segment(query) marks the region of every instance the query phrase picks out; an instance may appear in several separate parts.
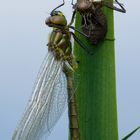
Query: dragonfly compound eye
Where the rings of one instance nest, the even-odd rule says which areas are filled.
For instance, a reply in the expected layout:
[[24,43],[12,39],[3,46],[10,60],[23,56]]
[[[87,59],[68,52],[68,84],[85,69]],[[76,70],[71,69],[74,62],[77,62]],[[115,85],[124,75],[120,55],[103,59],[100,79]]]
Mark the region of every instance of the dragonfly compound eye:
[[56,15],[54,16],[50,16],[50,17],[46,19],[45,24],[46,22],[46,25],[53,27],[53,25],[66,26],[67,25],[67,21],[65,17],[66,16],[62,16]]

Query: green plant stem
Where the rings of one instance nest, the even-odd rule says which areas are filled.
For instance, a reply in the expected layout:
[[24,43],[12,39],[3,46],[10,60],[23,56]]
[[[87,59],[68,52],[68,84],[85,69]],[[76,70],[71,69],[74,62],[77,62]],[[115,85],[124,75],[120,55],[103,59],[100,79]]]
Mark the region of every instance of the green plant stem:
[[[95,46],[91,45],[85,38],[76,33],[77,36],[88,46],[95,49],[95,53],[94,55],[90,55],[80,48],[78,44],[75,42],[74,46],[76,58],[79,62],[79,65],[76,74],[80,74],[80,85],[79,83],[78,88],[76,91],[78,111],[78,115],[79,119],[81,140],[118,140],[117,114],[116,99],[116,92],[115,65],[114,41],[108,41],[106,40],[100,43],[99,45]],[[114,39],[114,26],[113,11],[109,9],[105,8],[103,9],[108,21],[108,32],[106,38],[113,39]],[[78,14],[77,13],[75,27],[78,29],[81,23],[80,15]]]

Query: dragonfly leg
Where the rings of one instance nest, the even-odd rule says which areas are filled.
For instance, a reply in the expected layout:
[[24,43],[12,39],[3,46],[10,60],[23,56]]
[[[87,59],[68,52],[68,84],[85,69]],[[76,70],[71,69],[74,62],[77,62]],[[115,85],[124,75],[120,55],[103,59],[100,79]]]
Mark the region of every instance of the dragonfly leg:
[[69,28],[70,28],[77,32],[83,36],[87,38],[89,37],[89,36],[79,30],[72,26],[69,26]]
[[108,41],[115,41],[115,38],[111,39],[112,38],[106,38],[103,40]]
[[93,55],[93,52],[89,49],[87,45],[86,45],[82,42],[81,41],[72,31],[71,33],[75,41],[85,50],[88,54]]
[[71,20],[68,26],[71,26],[73,24],[76,12],[76,10],[74,10],[72,16]]
[[74,4],[73,0],[72,0],[71,5],[74,6]]
[[51,16],[52,14],[55,10],[59,8],[65,4],[65,1],[63,0],[63,3],[58,6],[51,11]]

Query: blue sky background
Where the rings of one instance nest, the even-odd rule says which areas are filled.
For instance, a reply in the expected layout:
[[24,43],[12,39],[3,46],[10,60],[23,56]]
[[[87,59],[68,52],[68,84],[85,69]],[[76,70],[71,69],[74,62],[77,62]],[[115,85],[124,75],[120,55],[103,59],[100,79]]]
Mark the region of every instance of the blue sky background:
[[[48,36],[51,29],[47,27],[44,23],[44,21],[50,11],[62,1],[58,0],[53,0],[49,1],[45,0],[39,1],[29,0],[11,0],[13,1],[5,0],[1,0],[0,11],[0,140],[11,140],[11,136],[16,126],[18,121],[21,117],[24,110],[26,104],[31,94],[35,79],[40,66],[45,55],[46,55],[47,49],[46,45],[48,41]],[[116,54],[117,90],[118,112],[119,138],[121,138],[133,129],[140,125],[140,85],[139,87],[140,79],[140,54],[139,56],[140,48],[139,49],[140,44],[139,40],[140,34],[140,27],[139,10],[140,2],[137,0],[133,0],[133,2],[129,0],[122,1],[127,9],[127,14],[123,14],[115,12],[115,37],[116,39],[115,44]],[[66,111],[58,123],[48,139],[49,140],[56,140],[57,138],[61,138],[61,140],[66,140],[68,135],[67,128],[68,128],[67,111]],[[70,0],[69,0],[63,9],[66,16],[70,19],[71,11],[70,4]],[[140,131],[136,135],[129,139],[131,140],[140,140]]]

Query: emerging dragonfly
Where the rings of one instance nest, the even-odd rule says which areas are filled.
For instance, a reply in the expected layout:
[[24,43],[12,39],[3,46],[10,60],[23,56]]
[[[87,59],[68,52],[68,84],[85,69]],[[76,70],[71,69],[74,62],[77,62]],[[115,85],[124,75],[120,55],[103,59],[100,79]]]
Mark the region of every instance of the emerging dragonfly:
[[33,94],[30,100],[23,116],[20,122],[13,135],[12,140],[36,140],[45,139],[61,115],[64,109],[67,102],[68,102],[69,108],[70,129],[71,135],[71,140],[79,140],[79,129],[77,117],[75,98],[72,91],[73,87],[72,82],[72,73],[76,65],[72,51],[72,48],[70,40],[72,35],[79,45],[89,53],[90,53],[86,46],[81,42],[73,32],[69,31],[69,27],[70,28],[76,31],[84,36],[86,36],[85,34],[77,30],[72,26],[71,27],[72,21],[67,26],[67,21],[65,17],[62,12],[55,10],[65,4],[61,4],[52,11],[49,18],[45,22],[49,27],[53,27],[53,30],[50,36],[48,46],[48,53],[43,63],[36,82],[35,87],[33,91]]

